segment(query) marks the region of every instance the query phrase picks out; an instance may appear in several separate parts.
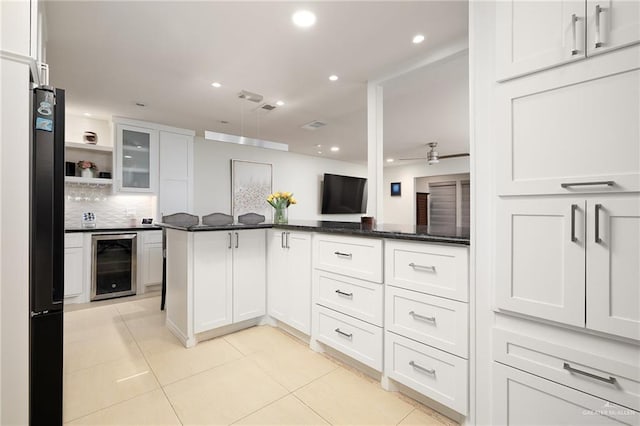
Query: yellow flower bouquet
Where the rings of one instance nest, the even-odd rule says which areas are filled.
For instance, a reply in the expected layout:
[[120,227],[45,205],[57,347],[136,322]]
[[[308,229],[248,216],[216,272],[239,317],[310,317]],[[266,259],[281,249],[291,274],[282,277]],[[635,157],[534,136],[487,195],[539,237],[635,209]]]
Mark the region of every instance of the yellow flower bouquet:
[[274,192],[267,197],[267,201],[275,210],[274,218],[272,223],[279,224],[285,224],[288,222],[287,213],[287,209],[290,205],[298,203],[297,201],[293,196],[292,192]]

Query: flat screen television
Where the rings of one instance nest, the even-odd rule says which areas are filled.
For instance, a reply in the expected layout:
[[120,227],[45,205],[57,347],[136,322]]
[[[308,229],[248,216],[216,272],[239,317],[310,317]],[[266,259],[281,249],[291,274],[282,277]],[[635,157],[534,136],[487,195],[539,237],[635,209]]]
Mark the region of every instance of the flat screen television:
[[322,205],[322,214],[353,214],[366,212],[367,196],[367,179],[363,178],[330,174],[324,173],[324,179]]

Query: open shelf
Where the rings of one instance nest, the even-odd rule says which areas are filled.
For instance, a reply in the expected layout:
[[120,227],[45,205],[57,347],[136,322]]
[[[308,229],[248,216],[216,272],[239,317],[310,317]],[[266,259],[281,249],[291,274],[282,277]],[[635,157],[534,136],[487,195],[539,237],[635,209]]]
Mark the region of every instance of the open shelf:
[[84,143],[72,142],[68,141],[64,143],[66,148],[80,149],[90,151],[109,152],[109,153],[113,152],[113,147],[109,146],[99,145],[93,145]]
[[65,176],[65,182],[71,183],[84,184],[95,184],[108,185],[112,185],[112,179],[100,178],[89,178],[69,176]]

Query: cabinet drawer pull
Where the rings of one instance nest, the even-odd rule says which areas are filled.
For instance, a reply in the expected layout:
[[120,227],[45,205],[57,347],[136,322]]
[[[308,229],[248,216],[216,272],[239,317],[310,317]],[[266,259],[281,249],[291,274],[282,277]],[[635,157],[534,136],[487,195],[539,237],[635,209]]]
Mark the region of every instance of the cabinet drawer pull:
[[595,223],[595,243],[601,243],[602,241],[600,237],[600,211],[602,208],[602,204],[595,204],[595,219],[594,217]]
[[352,254],[350,253],[344,253],[337,251],[333,253],[340,257],[346,257],[351,258],[352,256]]
[[236,237],[236,241],[235,248],[238,248],[239,246],[239,233],[237,232],[235,232]]
[[411,316],[415,319],[416,319],[428,322],[435,323],[436,321],[436,317],[434,316],[429,317],[418,314],[417,315],[414,311],[410,311],[409,314]]
[[579,19],[576,14],[572,14],[571,19],[572,27],[573,47],[571,51],[571,55],[574,56],[578,54],[579,52],[577,48],[577,39],[576,28],[576,24]]
[[616,378],[610,376],[607,378],[603,377],[584,371],[571,367],[569,363],[564,362],[563,368],[571,373],[574,373],[598,380],[609,384],[616,385]]
[[231,249],[232,247],[232,234],[230,231],[228,234],[229,238],[229,242],[228,249]]
[[336,289],[335,292],[336,293],[342,296],[351,298],[353,297],[353,293],[348,293],[340,291],[342,290]]
[[594,182],[585,182],[565,183],[561,183],[560,187],[564,188],[568,188],[576,186],[599,186],[603,185],[610,186],[614,186],[616,182],[612,181],[598,181]]
[[603,46],[603,44],[601,41],[601,29],[600,16],[603,9],[599,4],[595,6],[595,48],[599,48]]
[[430,375],[434,375],[435,377],[436,370],[434,369],[430,369],[423,367],[419,365],[413,361],[410,361],[409,364],[411,366],[417,370],[418,370]]
[[436,270],[435,266],[431,266],[419,265],[412,262],[408,266],[415,269],[422,269],[430,271],[435,273],[436,271]]
[[281,248],[286,248],[285,245],[285,232],[281,232]]
[[572,204],[571,207],[571,241],[573,242],[577,242],[577,238],[575,234],[575,215],[577,208],[578,210],[578,205],[576,204]]
[[334,331],[339,334],[349,339],[352,339],[352,334],[346,333],[342,331],[338,328],[337,327]]

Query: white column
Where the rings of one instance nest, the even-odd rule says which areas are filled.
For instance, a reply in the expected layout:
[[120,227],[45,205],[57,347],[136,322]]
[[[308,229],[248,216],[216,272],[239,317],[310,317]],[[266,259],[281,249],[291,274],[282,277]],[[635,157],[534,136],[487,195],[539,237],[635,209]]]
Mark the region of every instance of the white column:
[[383,223],[383,118],[383,88],[377,82],[368,82],[367,95],[367,101],[368,109],[367,113],[368,133],[368,198],[367,215],[375,217],[378,223]]

